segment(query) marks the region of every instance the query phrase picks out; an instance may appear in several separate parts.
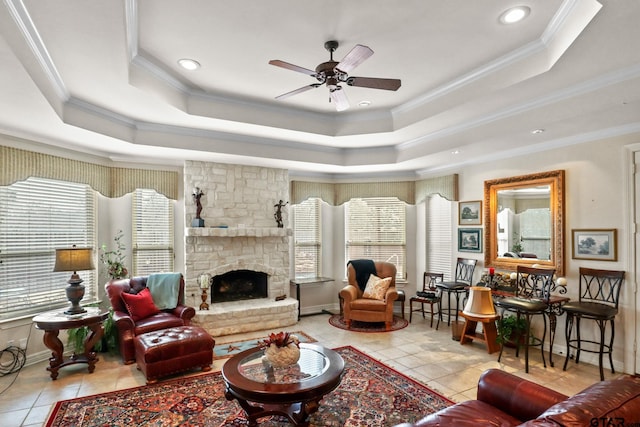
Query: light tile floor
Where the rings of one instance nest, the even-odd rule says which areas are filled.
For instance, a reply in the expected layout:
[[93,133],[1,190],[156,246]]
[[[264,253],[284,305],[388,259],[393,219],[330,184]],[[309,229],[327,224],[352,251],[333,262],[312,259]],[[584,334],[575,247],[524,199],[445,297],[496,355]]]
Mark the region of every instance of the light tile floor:
[[[533,349],[530,353],[530,367],[528,375],[524,370],[524,354],[516,358],[514,349],[505,349],[501,363],[497,362],[498,353],[488,354],[483,344],[475,342],[463,345],[452,339],[450,327],[442,323],[437,331],[418,315],[408,327],[391,333],[358,333],[337,329],[328,323],[329,315],[305,316],[298,324],[286,329],[290,331],[303,331],[329,348],[351,345],[407,375],[424,383],[456,402],[475,398],[477,382],[480,374],[488,368],[499,368],[544,385],[568,395],[573,394],[598,381],[599,375],[597,366],[582,362],[577,365],[571,360],[566,372],[562,370],[564,356],[554,355],[555,367],[543,368],[539,349]],[[48,363],[43,362],[25,367],[18,373],[0,377],[0,425],[4,427],[23,426],[43,426],[55,402],[66,399],[145,385],[145,377],[132,365],[123,365],[117,355],[101,354],[94,373],[89,375],[84,364],[72,365],[61,369],[57,380],[52,381],[46,369]],[[264,337],[271,331],[216,337],[216,345],[245,339]],[[225,359],[214,361],[213,370],[219,370]],[[606,379],[619,376],[605,369]]]

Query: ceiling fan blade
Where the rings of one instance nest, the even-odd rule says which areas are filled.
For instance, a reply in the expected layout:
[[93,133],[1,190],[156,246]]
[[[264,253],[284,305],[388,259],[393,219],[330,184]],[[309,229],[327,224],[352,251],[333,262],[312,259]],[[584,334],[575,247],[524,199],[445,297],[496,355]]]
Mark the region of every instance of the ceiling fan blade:
[[343,111],[349,108],[349,102],[345,92],[340,86],[330,92],[330,99],[334,102],[337,111]]
[[349,77],[345,82],[350,86],[363,87],[370,88],[387,90],[396,91],[401,85],[401,80],[397,79],[374,78],[362,77]]
[[270,60],[269,64],[287,69],[305,74],[312,76],[316,76],[316,72],[312,70],[292,64],[279,60]]
[[343,58],[335,68],[336,68],[345,73],[348,73],[359,65],[367,59],[374,53],[373,50],[366,46],[358,44]]
[[320,82],[306,86],[302,87],[292,91],[282,94],[274,98],[277,99],[283,99],[309,90],[321,86]]

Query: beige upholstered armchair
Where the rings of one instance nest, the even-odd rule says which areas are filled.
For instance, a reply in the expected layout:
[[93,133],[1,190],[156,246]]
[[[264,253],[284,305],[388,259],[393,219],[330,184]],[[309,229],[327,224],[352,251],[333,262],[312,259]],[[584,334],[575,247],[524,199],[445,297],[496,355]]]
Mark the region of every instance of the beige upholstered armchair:
[[[368,260],[355,260],[348,263],[347,270],[348,284],[340,291],[343,307],[343,315],[346,323],[349,328],[352,320],[367,322],[384,322],[387,330],[391,328],[393,320],[393,305],[398,296],[395,285],[396,266],[387,262],[375,262]],[[372,273],[380,279],[390,278],[390,282],[385,292],[378,295],[379,299],[369,293],[365,293]]]

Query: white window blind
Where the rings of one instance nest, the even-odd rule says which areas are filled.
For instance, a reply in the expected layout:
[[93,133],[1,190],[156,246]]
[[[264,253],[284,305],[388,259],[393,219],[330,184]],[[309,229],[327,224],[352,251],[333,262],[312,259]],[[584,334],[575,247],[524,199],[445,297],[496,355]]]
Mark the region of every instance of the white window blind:
[[319,198],[309,198],[303,202],[294,206],[294,228],[295,250],[295,276],[299,278],[302,277],[321,277],[321,252],[322,248],[321,237],[321,207]]
[[378,198],[354,198],[347,203],[345,211],[346,253],[347,260],[360,259],[371,259],[375,261],[384,261],[393,263],[397,269],[397,279],[406,279],[406,218],[405,203],[394,197],[380,197]]
[[133,249],[133,267],[134,275],[141,276],[161,272],[171,272],[174,268],[174,213],[173,201],[153,190],[147,189],[137,189],[132,197],[133,203],[133,235],[132,239]]
[[443,273],[446,280],[453,280],[452,275],[452,240],[451,207],[452,203],[438,195],[432,195],[427,200],[427,261],[426,263],[428,272],[439,273]]
[[[30,178],[0,188],[0,319],[9,319],[70,305],[64,292],[72,272],[53,272],[55,261],[55,249],[68,248],[74,246],[96,248],[95,223],[96,201],[95,193],[88,185],[37,178]],[[97,293],[97,271],[78,271],[85,287],[85,295],[81,304],[95,301]]]

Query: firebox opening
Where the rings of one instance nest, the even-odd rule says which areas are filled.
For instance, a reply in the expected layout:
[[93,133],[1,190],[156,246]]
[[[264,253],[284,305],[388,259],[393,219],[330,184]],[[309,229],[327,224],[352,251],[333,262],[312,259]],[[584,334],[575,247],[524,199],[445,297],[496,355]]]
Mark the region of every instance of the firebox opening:
[[268,276],[266,273],[248,270],[234,270],[212,278],[211,303],[218,303],[251,299],[264,298],[268,298],[267,280]]

